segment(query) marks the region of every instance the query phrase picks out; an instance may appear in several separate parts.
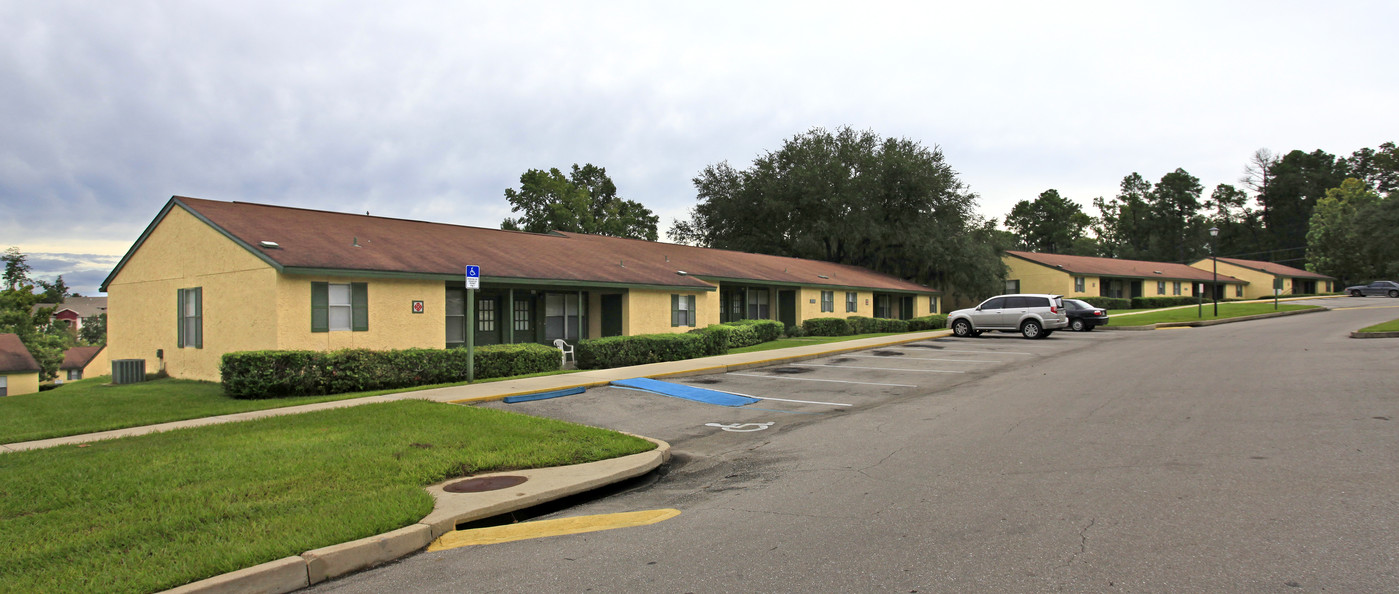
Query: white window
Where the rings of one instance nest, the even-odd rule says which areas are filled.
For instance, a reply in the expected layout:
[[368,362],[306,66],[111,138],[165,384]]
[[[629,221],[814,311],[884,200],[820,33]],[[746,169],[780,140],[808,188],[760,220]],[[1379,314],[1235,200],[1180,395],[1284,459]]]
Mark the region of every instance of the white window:
[[1005,281],[1005,292],[1011,294],[1020,293],[1020,281],[1017,279],[1013,279]]
[[858,312],[858,292],[846,292],[846,313]]
[[770,310],[768,290],[764,289],[748,291],[748,319],[770,319]]
[[328,284],[328,302],[329,330],[334,331],[350,331],[352,327],[352,293],[350,284]]
[[7,396],[7,383],[8,377],[0,374],[0,397]]
[[1081,293],[1085,291],[1085,281],[1084,277],[1074,277],[1074,292]]

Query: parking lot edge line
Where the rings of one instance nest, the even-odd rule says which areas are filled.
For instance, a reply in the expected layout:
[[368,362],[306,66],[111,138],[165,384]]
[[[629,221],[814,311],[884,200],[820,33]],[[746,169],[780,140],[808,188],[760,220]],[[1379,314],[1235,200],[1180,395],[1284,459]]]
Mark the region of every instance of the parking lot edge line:
[[865,382],[860,382],[844,380],[837,380],[813,378],[802,378],[740,373],[730,373],[730,375],[745,377],[754,377],[770,379],[777,379],[803,381],[810,381],[854,384],[893,387],[906,387],[915,388],[919,386],[915,385],[898,384]]

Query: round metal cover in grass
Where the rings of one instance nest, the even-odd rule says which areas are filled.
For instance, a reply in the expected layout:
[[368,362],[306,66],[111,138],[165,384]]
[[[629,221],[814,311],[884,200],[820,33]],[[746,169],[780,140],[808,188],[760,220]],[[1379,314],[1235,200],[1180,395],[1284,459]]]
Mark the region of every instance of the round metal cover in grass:
[[482,477],[463,480],[448,484],[444,487],[444,491],[454,493],[468,493],[483,492],[504,489],[521,484],[527,481],[527,477],[511,475],[503,476]]

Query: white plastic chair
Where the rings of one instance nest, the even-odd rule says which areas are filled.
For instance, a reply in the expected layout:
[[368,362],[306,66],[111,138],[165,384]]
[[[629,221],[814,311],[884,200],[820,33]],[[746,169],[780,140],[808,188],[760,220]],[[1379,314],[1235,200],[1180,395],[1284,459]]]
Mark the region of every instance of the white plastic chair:
[[576,359],[574,356],[574,347],[570,345],[562,339],[556,339],[553,343],[556,348],[560,349],[561,353],[561,367],[564,367],[569,359],[572,357],[576,364]]

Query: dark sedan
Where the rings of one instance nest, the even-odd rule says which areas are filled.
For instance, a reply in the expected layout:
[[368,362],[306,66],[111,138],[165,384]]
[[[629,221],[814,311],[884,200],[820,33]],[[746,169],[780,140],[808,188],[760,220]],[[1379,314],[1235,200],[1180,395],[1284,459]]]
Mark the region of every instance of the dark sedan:
[[1084,301],[1075,299],[1064,299],[1065,310],[1069,318],[1069,328],[1077,332],[1086,332],[1091,331],[1097,326],[1108,324],[1109,317],[1106,309],[1096,307]]
[[1353,297],[1369,296],[1373,295],[1378,296],[1387,296],[1393,298],[1399,298],[1399,283],[1391,281],[1376,281],[1365,285],[1360,285],[1348,287],[1343,291]]

